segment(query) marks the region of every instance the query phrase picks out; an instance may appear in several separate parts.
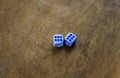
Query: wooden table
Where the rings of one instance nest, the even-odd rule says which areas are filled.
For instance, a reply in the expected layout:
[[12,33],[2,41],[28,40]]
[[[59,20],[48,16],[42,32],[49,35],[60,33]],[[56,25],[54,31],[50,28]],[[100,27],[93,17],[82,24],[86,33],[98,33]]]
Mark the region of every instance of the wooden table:
[[[0,78],[120,78],[120,0],[0,0]],[[52,45],[52,36],[57,33],[63,34],[65,36],[68,32],[72,32],[77,35],[77,40],[74,46],[72,47],[63,46],[62,48],[54,48]]]

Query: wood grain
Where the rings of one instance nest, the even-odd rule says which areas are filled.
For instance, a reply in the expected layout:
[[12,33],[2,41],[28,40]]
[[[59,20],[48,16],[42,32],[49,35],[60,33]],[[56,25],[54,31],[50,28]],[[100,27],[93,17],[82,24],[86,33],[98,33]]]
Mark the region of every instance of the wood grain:
[[[0,78],[120,78],[120,0],[0,0]],[[77,40],[73,47],[69,48],[70,47],[65,46],[61,48],[54,48],[52,45],[52,38],[53,34],[57,33],[61,33],[65,36],[68,32],[72,32],[76,34]]]

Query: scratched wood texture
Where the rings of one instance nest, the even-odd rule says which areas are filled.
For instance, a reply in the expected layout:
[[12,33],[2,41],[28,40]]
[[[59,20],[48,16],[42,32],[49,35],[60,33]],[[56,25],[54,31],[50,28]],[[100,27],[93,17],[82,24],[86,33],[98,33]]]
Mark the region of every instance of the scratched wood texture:
[[[0,0],[0,78],[120,78],[120,0]],[[65,35],[69,32],[73,32],[78,37],[76,42],[73,47],[69,48],[70,47],[65,46],[61,48],[54,48],[52,45],[52,38],[53,34],[58,33]]]

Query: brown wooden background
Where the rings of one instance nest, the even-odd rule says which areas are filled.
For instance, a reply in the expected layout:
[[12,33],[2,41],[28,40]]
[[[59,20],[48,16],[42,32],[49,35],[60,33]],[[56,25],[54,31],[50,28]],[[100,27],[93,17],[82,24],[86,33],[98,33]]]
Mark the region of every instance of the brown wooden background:
[[[120,78],[120,0],[0,0],[0,78]],[[78,38],[74,46],[70,48],[66,46],[59,48],[54,48],[52,45],[52,38],[53,34],[59,33],[65,36],[68,32],[72,32],[77,35]]]

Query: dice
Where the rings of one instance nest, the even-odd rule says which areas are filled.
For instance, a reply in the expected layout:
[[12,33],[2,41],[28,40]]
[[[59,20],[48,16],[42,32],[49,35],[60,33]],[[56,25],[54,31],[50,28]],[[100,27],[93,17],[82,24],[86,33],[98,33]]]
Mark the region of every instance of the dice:
[[53,46],[56,47],[62,47],[64,43],[64,39],[63,35],[59,34],[55,34],[54,36],[53,34]]
[[73,33],[69,32],[65,37],[65,43],[66,45],[71,47],[73,43],[74,43],[77,38]]

